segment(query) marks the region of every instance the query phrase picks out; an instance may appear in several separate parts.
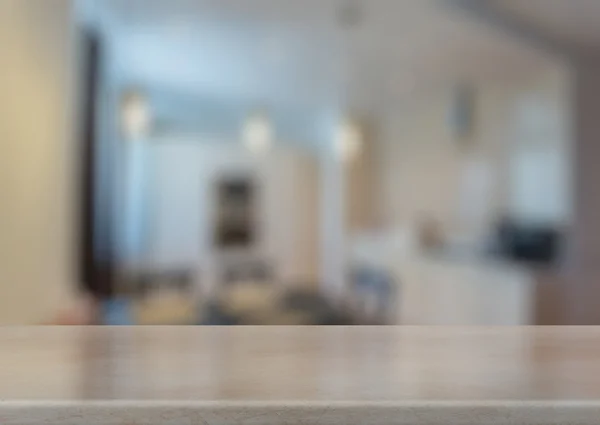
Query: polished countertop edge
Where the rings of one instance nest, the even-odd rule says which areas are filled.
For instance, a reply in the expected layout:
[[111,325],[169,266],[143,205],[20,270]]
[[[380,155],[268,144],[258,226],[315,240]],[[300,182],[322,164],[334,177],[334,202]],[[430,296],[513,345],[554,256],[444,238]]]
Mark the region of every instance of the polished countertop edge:
[[394,401],[204,401],[103,400],[51,401],[46,400],[8,401],[0,400],[0,424],[5,425],[42,424],[57,425],[89,423],[107,425],[169,425],[181,424],[218,425],[243,424],[280,425],[292,422],[304,425],[363,425],[367,423],[371,425],[455,424],[554,425],[574,424],[597,425],[600,417],[600,400],[554,400],[526,401],[504,400],[474,401],[438,401],[434,400]]

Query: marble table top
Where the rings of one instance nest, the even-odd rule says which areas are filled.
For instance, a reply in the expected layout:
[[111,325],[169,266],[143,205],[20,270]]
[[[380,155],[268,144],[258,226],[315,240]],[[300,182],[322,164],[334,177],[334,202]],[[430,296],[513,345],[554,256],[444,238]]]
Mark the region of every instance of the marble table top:
[[108,425],[200,424],[207,425],[242,424],[429,424],[600,424],[600,327],[529,327],[467,328],[439,327],[270,327],[10,327],[0,328],[0,424],[79,424],[86,422]]

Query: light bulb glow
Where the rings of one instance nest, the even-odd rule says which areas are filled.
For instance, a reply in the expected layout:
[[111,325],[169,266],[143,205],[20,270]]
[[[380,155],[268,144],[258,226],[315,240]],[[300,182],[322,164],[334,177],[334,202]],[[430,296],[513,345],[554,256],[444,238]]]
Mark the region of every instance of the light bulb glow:
[[343,162],[350,162],[359,156],[363,145],[363,135],[359,126],[355,123],[347,121],[339,125],[335,139],[335,144],[334,144],[336,156]]
[[249,117],[244,126],[242,137],[243,142],[246,148],[253,153],[262,153],[267,151],[272,145],[273,133],[272,127],[270,122],[266,116],[257,114]]
[[137,94],[130,94],[125,97],[122,108],[122,123],[124,134],[128,139],[135,140],[147,135],[150,125],[150,115],[147,103],[141,95]]

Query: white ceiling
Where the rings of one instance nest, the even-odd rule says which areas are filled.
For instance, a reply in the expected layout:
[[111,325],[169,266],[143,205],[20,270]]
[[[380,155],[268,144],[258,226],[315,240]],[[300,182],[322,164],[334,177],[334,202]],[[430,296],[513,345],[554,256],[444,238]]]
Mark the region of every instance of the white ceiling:
[[590,47],[600,45],[600,0],[493,0],[492,4],[497,8],[511,15],[549,35],[572,43]]
[[501,31],[451,9],[443,0],[358,0],[364,12],[363,24],[351,31],[340,27],[338,17],[341,0],[96,0],[110,17],[111,29],[123,70],[133,79],[145,83],[155,83],[187,91],[213,95],[235,96],[262,102],[276,101],[309,104],[328,102],[367,108],[388,104],[420,88],[469,79],[510,79],[538,73],[553,66],[553,59],[524,45]]

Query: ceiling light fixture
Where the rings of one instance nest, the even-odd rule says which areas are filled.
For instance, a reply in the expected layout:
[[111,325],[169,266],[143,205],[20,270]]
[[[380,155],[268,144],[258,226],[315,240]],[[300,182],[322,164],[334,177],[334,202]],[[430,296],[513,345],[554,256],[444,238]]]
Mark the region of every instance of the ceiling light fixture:
[[346,120],[338,127],[334,142],[334,146],[337,157],[342,161],[346,163],[353,161],[359,156],[363,146],[364,140],[362,129],[360,127],[356,122],[350,120]]
[[244,124],[242,132],[242,140],[245,147],[251,152],[256,154],[265,152],[271,148],[273,136],[273,131],[271,123],[266,113],[260,112],[255,112],[250,115]]
[[131,91],[124,94],[122,102],[121,113],[122,127],[125,137],[129,140],[138,140],[148,134],[150,127],[150,114],[148,105],[143,95],[135,91]]

